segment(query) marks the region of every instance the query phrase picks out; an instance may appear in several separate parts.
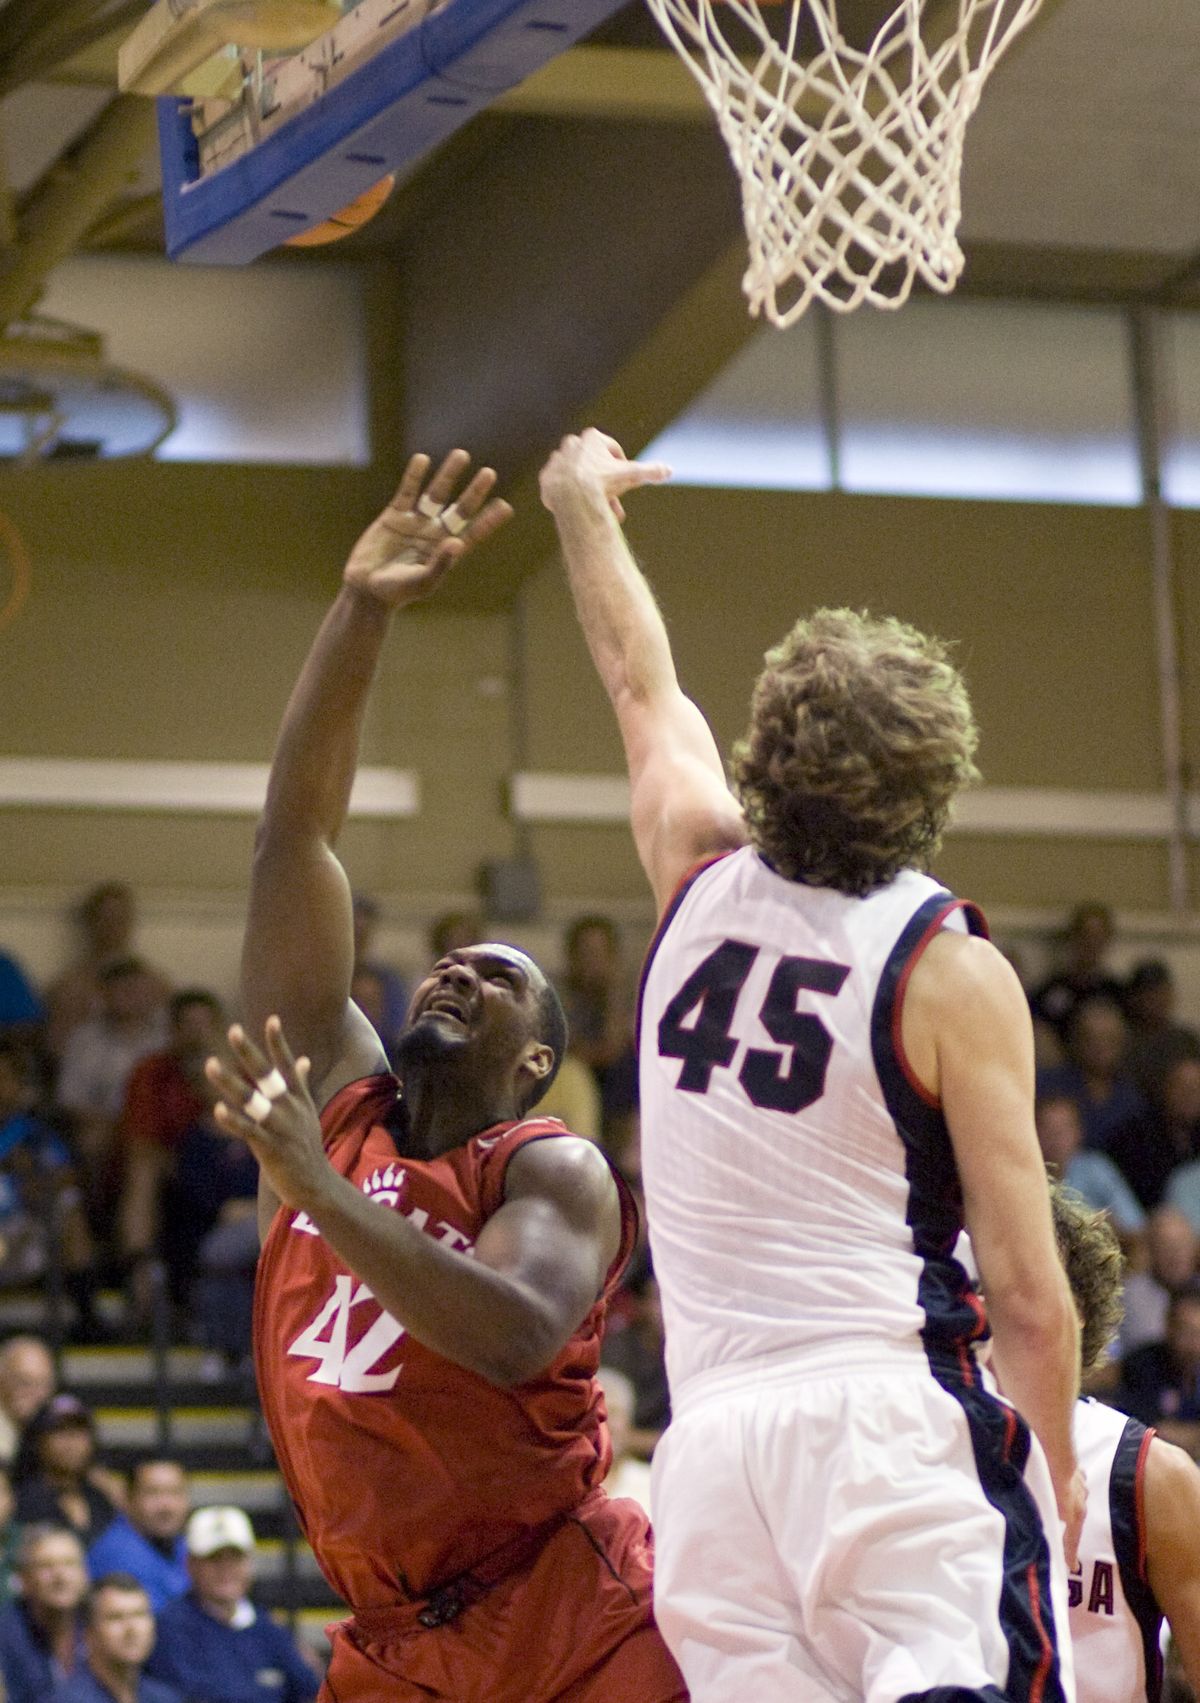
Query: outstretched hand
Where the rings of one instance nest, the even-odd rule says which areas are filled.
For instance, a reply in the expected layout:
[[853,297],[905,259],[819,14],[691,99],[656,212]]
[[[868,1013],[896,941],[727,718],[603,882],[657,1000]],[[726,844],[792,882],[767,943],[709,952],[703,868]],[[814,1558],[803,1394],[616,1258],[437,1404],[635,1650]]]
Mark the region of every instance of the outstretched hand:
[[305,1210],[316,1198],[332,1172],[324,1152],[318,1112],[308,1089],[309,1059],[294,1057],[277,1016],[266,1020],[263,1051],[235,1024],[227,1033],[237,1070],[215,1055],[206,1061],[205,1072],[218,1097],[213,1114],[223,1132],[241,1139],[250,1147],[271,1190],[284,1203]]
[[459,448],[449,453],[430,479],[430,457],[421,453],[411,457],[394,499],[355,544],[342,575],[345,582],[395,609],[427,595],[455,562],[509,519],[513,511],[505,500],[488,499],[498,477],[492,468],[480,468],[456,497],[453,493],[470,466],[470,456]]
[[672,469],[664,463],[629,460],[618,442],[595,428],[589,428],[578,436],[567,436],[549,458],[540,475],[540,491],[544,506],[557,516],[578,495],[600,496],[606,501],[618,520],[626,519],[621,497],[630,490],[649,483],[662,483],[670,478]]

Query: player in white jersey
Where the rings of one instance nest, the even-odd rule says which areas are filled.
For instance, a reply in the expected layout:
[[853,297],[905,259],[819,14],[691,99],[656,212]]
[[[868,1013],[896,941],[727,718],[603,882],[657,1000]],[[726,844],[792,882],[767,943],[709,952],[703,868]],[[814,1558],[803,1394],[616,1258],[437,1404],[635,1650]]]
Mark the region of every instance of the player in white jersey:
[[[1200,1471],[1186,1453],[1137,1421],[1091,1399],[1080,1400],[1075,1415],[1075,1444],[1088,1488],[1087,1509],[1079,1544],[1078,1564],[1070,1580],[1070,1614],[1078,1703],[1157,1703],[1163,1686],[1159,1630],[1167,1619],[1190,1685],[1200,1695]],[[1102,1364],[1121,1320],[1123,1259],[1111,1221],[1068,1190],[1056,1186],[1051,1190],[1055,1232],[1080,1320],[1083,1371]]]
[[[593,431],[567,439],[542,470],[542,498],[555,517],[582,626],[619,719],[632,780],[632,829],[662,917],[644,981],[640,1021],[644,1171],[655,1265],[663,1296],[674,1419],[655,1459],[656,1612],[696,1703],[1060,1701],[1071,1696],[1069,1649],[1055,1644],[1068,1612],[1059,1512],[1071,1563],[1083,1509],[1070,1426],[1077,1389],[1077,1324],[1054,1242],[1033,1117],[1033,1050],[1028,1008],[1010,967],[978,934],[983,923],[921,872],[938,844],[954,792],[974,775],[975,729],[964,687],[940,646],[901,624],[827,610],[800,624],[767,659],[731,795],[710,729],[677,682],[664,624],[621,535],[621,495],[668,470],[629,462],[613,441]],[[986,1283],[996,1363],[1014,1408],[988,1393],[974,1357],[988,1324],[953,1250],[965,1221]]]

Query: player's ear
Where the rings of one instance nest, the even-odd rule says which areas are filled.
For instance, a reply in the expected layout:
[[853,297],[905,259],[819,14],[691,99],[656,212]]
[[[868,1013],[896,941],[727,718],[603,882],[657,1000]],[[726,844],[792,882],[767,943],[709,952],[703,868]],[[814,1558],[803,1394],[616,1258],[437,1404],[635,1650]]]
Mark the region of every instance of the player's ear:
[[530,1041],[527,1046],[521,1061],[520,1069],[527,1078],[532,1088],[546,1079],[554,1068],[555,1056],[552,1048],[542,1041]]

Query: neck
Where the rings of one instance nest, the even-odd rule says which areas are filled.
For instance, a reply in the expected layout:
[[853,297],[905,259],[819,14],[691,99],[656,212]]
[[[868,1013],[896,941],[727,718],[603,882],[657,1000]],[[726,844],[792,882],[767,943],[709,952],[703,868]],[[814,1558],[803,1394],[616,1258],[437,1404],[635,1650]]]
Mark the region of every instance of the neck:
[[85,1481],[85,1476],[65,1470],[46,1467],[43,1473],[44,1478],[56,1493],[71,1493],[82,1494]]
[[140,1664],[114,1660],[93,1654],[89,1659],[89,1666],[94,1677],[109,1690],[118,1703],[136,1703]]
[[498,1123],[516,1120],[520,1115],[510,1096],[497,1094],[493,1085],[464,1084],[459,1073],[435,1066],[416,1065],[406,1068],[403,1081],[407,1139],[404,1144],[407,1156],[436,1157],[460,1145],[478,1133]]
[[30,1616],[39,1627],[52,1647],[57,1652],[64,1647],[73,1648],[76,1628],[76,1611],[72,1609],[63,1609],[30,1604],[29,1609]]
[[206,1598],[199,1598],[199,1605],[210,1617],[225,1624],[231,1624],[241,1599],[229,1601]]

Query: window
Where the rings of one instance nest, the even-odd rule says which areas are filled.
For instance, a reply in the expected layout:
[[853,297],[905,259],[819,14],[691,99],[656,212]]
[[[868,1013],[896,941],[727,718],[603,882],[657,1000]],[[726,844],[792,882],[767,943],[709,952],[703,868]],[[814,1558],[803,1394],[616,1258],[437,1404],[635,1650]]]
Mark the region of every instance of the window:
[[369,458],[363,307],[356,268],[336,263],[261,263],[246,269],[184,267],[158,259],[102,256],[73,259],[54,271],[38,311],[104,333],[108,360],[156,381],[176,399],[180,425],[157,452],[161,460],[363,465]]

